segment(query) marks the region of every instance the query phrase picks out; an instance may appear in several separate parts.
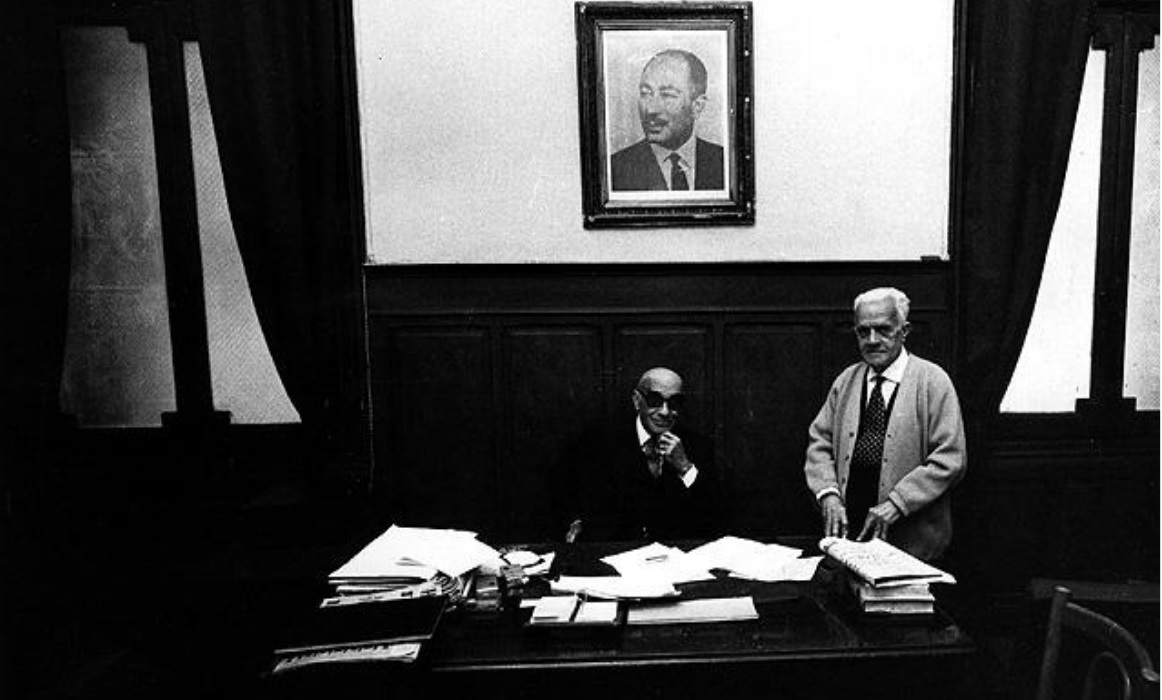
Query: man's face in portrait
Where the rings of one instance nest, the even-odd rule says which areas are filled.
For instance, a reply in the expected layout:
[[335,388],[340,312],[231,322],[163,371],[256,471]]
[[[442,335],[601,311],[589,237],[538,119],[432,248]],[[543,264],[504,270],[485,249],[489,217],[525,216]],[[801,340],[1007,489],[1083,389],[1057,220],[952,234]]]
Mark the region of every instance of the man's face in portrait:
[[904,342],[909,330],[909,324],[901,322],[893,300],[888,298],[861,303],[855,314],[855,330],[861,355],[868,364],[878,372],[882,372],[898,358],[904,346]]
[[693,135],[695,122],[703,110],[706,99],[704,94],[694,95],[689,66],[682,58],[674,56],[659,56],[652,59],[643,71],[639,87],[638,107],[640,120],[646,140],[672,150],[678,148]]

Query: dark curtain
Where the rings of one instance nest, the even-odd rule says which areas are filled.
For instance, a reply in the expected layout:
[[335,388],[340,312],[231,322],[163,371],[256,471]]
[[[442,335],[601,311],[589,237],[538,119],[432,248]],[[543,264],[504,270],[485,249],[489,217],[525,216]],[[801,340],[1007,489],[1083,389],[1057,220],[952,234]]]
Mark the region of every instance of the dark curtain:
[[358,347],[361,308],[358,277],[362,248],[352,227],[352,188],[347,133],[349,126],[341,44],[341,0],[197,0],[195,18],[230,212],[257,313],[277,369],[310,437],[322,440],[328,453],[353,448],[359,435],[361,384]]
[[958,377],[971,437],[986,438],[1014,370],[1034,310],[1048,244],[1061,195],[1088,51],[1087,17],[1092,0],[968,0],[965,144],[963,150],[963,225],[956,254],[960,295],[958,302],[960,343]]
[[5,127],[0,132],[0,161],[3,165],[0,202],[0,469],[0,576],[6,591],[22,591],[22,595],[0,595],[0,682],[0,697],[22,697],[28,681],[29,636],[43,620],[39,591],[44,583],[29,572],[45,570],[28,565],[43,556],[37,535],[41,510],[35,497],[48,460],[42,456],[58,442],[59,392],[64,358],[70,266],[71,224],[71,181],[66,97],[58,38],[49,3],[11,3],[0,9],[0,110]]
[[71,174],[66,97],[60,46],[51,11],[20,3],[7,8],[0,17],[0,86],[5,126],[0,141],[0,163],[4,163],[3,195],[0,199],[0,322],[4,327],[0,344],[0,481],[24,463],[12,457],[41,445],[59,417],[59,397],[67,324],[71,234]]

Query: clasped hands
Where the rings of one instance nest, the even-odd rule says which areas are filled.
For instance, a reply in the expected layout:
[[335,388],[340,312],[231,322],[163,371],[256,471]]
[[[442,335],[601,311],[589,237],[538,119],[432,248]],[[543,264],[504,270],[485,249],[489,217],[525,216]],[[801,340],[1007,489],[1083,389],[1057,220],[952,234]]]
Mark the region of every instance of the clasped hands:
[[664,432],[655,437],[655,451],[661,457],[663,462],[671,465],[680,477],[685,475],[693,465],[686,454],[681,438],[670,432]]
[[[902,513],[892,501],[888,500],[869,509],[857,540],[864,541],[873,537],[882,539],[886,538],[889,527],[901,517]],[[841,498],[835,493],[825,495],[820,504],[823,512],[824,536],[846,537],[848,532],[848,524],[846,510]]]

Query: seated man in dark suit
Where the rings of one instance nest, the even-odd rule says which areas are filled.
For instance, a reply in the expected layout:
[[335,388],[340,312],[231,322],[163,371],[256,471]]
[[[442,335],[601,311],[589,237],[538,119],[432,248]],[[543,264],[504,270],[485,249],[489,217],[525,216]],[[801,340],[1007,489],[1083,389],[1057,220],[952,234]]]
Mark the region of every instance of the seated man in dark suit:
[[689,51],[668,50],[659,53],[649,61],[643,71],[639,86],[638,108],[644,139],[613,154],[611,158],[611,187],[613,191],[688,190],[722,190],[724,186],[724,152],[722,146],[694,136],[696,123],[706,104],[707,72],[701,60]]
[[713,448],[693,431],[676,429],[682,404],[682,378],[667,368],[653,368],[642,375],[631,397],[637,417],[627,414],[590,426],[562,460],[561,486],[565,489],[563,504],[568,525],[567,541],[582,539],[593,541],[646,539],[650,540],[710,537],[716,526]]

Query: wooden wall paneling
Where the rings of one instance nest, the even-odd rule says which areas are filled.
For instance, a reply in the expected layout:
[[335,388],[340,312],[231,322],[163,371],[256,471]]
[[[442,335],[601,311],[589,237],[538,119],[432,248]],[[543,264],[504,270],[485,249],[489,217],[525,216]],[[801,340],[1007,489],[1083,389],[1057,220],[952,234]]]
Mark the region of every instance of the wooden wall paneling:
[[[850,300],[859,291],[885,283],[901,287],[914,298],[912,346],[920,354],[948,366],[951,322],[947,305],[950,268],[945,262],[794,265],[625,265],[368,267],[367,289],[377,497],[399,522],[468,527],[509,539],[534,540],[553,527],[552,509],[544,506],[554,484],[547,467],[595,413],[631,416],[631,390],[643,370],[661,364],[685,376],[690,401],[681,419],[714,439],[730,527],[759,536],[812,533],[819,526],[801,475],[806,431],[836,373],[860,357],[851,330]],[[449,432],[436,424],[460,426]]]
[[413,526],[453,527],[480,530],[495,527],[497,478],[495,470],[497,437],[494,415],[498,409],[493,391],[493,361],[488,328],[467,325],[390,328],[386,334],[386,353],[375,353],[371,364],[382,368],[383,378],[372,383],[376,405],[387,413],[375,415],[377,462],[386,473],[384,498],[395,522]]
[[807,534],[818,531],[818,518],[804,480],[803,468],[808,426],[823,398],[818,389],[821,377],[821,331],[817,324],[796,319],[782,323],[770,322],[733,323],[727,326],[724,337],[726,378],[721,395],[725,409],[723,449],[726,464],[724,494],[733,507],[728,519],[732,531],[757,537],[768,537],[778,534]]
[[679,418],[682,424],[692,427],[709,438],[716,439],[714,419],[717,388],[713,383],[714,340],[710,318],[692,315],[680,321],[661,321],[650,325],[637,320],[619,324],[614,331],[614,351],[615,369],[613,395],[615,415],[623,412],[628,416],[633,416],[632,392],[643,371],[660,366],[669,367],[683,377],[686,404]]
[[1098,443],[1066,439],[1027,444],[998,444],[989,455],[977,455],[953,500],[956,529],[953,544],[960,571],[989,587],[1018,587],[1032,576],[1105,580],[1129,579],[1158,580],[1158,456],[1156,438],[1152,441]]
[[577,439],[586,422],[602,414],[605,392],[602,373],[602,331],[595,325],[517,326],[503,330],[503,372],[507,411],[503,418],[503,445],[498,466],[500,519],[498,536],[507,541],[531,541],[561,538],[564,534],[557,505],[560,497],[556,484],[560,481],[555,470],[564,453]]

